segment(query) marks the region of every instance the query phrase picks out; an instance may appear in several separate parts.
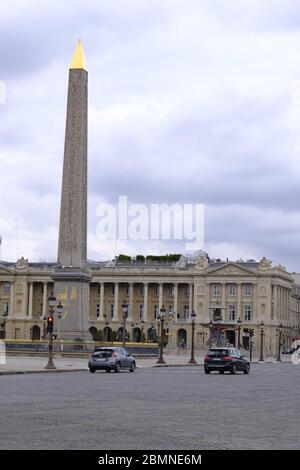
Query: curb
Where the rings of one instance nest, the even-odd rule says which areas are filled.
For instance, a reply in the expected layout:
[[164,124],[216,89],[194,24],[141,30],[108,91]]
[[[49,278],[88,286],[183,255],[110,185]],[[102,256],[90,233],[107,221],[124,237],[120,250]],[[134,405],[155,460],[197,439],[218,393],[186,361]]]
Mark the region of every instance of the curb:
[[44,369],[38,369],[36,370],[26,370],[22,371],[18,370],[14,371],[0,371],[0,376],[7,375],[13,375],[30,374],[47,373],[51,373],[70,372],[75,372],[88,371],[88,369],[48,369],[50,370]]

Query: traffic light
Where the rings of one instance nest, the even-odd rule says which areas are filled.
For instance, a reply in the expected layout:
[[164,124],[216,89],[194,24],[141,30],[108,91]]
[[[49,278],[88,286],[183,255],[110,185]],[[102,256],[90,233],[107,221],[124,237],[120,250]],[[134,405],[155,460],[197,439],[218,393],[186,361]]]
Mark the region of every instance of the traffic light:
[[249,333],[251,338],[252,337],[254,336],[254,329],[250,329]]
[[53,332],[53,320],[54,320],[53,316],[48,316],[47,319],[47,334],[48,332],[51,333]]

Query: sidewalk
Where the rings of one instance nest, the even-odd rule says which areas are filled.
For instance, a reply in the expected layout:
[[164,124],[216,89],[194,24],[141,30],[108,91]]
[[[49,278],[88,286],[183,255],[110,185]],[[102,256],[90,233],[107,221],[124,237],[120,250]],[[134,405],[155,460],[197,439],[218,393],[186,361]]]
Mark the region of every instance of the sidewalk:
[[[47,356],[16,356],[8,355],[6,358],[6,364],[0,364],[0,375],[20,374],[31,373],[46,373],[63,372],[88,371],[88,358],[68,357],[64,357],[54,356],[54,363],[57,368],[56,370],[50,370],[44,369],[48,361]],[[191,367],[203,366],[203,362],[204,356],[196,354],[195,357],[198,365],[188,364],[190,358],[190,354],[187,350],[184,354],[164,354],[165,365],[157,364],[157,358],[141,359],[137,359],[137,368],[162,367],[190,366]],[[276,362],[275,357],[269,357],[263,362],[259,362],[257,357],[253,359],[252,364],[257,364],[272,363]],[[286,356],[282,356],[282,362],[291,362],[290,354]]]

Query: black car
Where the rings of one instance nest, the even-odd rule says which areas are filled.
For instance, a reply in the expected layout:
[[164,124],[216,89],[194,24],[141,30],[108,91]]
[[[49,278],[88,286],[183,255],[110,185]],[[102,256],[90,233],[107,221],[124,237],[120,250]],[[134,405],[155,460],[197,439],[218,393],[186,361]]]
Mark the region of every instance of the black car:
[[237,348],[230,347],[220,347],[216,348],[210,348],[210,349],[204,359],[204,370],[207,375],[212,371],[217,371],[221,374],[228,370],[231,374],[235,374],[237,371],[241,371],[245,374],[249,374],[250,368],[250,363],[242,354]]

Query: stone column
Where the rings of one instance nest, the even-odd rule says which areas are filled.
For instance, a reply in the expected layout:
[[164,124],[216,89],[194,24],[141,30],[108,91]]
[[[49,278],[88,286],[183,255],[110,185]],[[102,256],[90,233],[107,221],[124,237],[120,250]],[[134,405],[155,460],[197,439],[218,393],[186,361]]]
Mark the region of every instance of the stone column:
[[146,321],[148,320],[148,282],[144,282],[144,314],[143,318],[145,322]]
[[175,283],[173,284],[174,288],[174,295],[173,302],[174,314],[174,318],[175,322],[177,320],[178,308],[178,283]]
[[237,319],[239,319],[239,317],[242,321],[243,323],[244,320],[242,316],[242,298],[241,293],[242,287],[241,283],[237,283]]
[[189,283],[189,316],[191,319],[191,315],[193,311],[193,284],[191,283]]
[[112,317],[116,320],[119,320],[119,283],[116,282],[114,285],[114,317]]
[[276,285],[274,285],[274,319],[278,319],[279,318],[278,307],[278,286]]
[[33,309],[33,284],[31,281],[29,284],[29,293],[28,310],[28,316],[31,320],[32,317]]
[[257,321],[257,286],[256,284],[252,284],[252,312],[253,320]]
[[163,304],[163,283],[159,283],[159,313],[161,309]]
[[43,317],[47,315],[47,287],[48,283],[46,282],[44,282],[43,285],[43,302],[42,313]]
[[133,319],[133,300],[134,288],[134,284],[135,283],[131,282],[129,284],[129,299],[128,316],[128,321],[132,321]]
[[99,307],[99,318],[100,320],[104,320],[104,289],[105,285],[104,282],[101,282],[100,285],[100,290]]
[[14,312],[14,284],[12,281],[10,284],[10,294],[9,311],[9,316],[12,317]]
[[[221,304],[222,308],[225,308],[226,306],[226,283],[224,282],[222,282],[221,289],[222,289],[221,294]],[[226,311],[224,310],[223,310],[224,312]],[[223,317],[223,314],[222,315]]]

